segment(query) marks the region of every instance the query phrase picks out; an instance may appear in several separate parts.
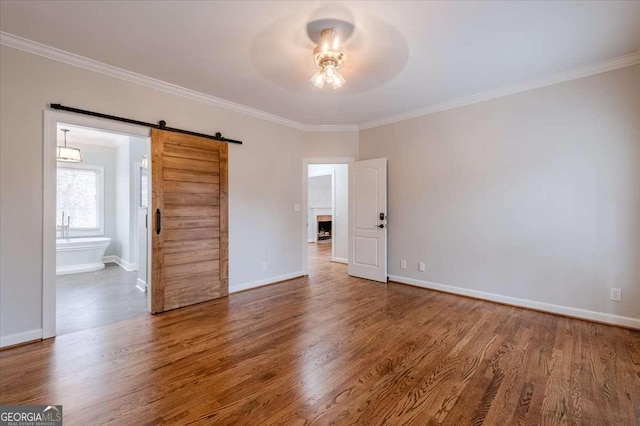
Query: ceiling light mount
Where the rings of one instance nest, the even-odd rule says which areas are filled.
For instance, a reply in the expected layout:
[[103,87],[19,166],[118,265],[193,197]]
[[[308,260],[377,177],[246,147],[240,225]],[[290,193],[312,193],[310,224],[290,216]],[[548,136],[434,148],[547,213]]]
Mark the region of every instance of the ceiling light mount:
[[319,70],[310,80],[318,87],[321,88],[327,83],[331,84],[334,89],[341,87],[345,82],[345,80],[338,70],[344,64],[345,55],[340,49],[339,45],[340,41],[334,28],[326,28],[321,31],[319,45],[314,49],[313,54],[314,61]]

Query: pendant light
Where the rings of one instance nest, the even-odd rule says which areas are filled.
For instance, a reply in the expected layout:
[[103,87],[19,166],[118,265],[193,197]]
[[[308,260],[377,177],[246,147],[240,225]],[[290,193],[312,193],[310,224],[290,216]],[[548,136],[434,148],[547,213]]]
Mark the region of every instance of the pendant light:
[[81,156],[80,149],[71,147],[67,147],[67,132],[69,132],[69,129],[60,129],[64,134],[64,146],[57,146],[57,161],[63,162],[67,162],[78,163],[83,161]]

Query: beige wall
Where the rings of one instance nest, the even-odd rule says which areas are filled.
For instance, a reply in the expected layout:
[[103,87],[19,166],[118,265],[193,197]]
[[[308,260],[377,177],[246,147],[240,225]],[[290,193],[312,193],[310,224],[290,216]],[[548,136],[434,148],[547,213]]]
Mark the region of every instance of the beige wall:
[[[246,144],[229,146],[230,284],[233,289],[301,271],[303,235],[301,212],[294,212],[293,204],[302,204],[302,158],[352,157],[365,159],[384,156],[389,159],[390,274],[511,296],[640,318],[640,67],[634,67],[360,132],[304,132],[95,73],[1,46],[0,71],[0,337],[40,330],[42,302],[42,169],[43,111],[51,101],[152,122],[165,119],[169,125],[207,133],[219,131]],[[623,288],[623,303],[608,301],[609,285]],[[399,270],[399,259],[409,260],[409,270]],[[417,272],[417,261],[427,262],[427,272]],[[260,269],[262,261],[268,262],[267,272]]]
[[358,155],[358,147],[359,135],[357,131],[348,131],[346,132],[304,132],[302,136],[303,144],[303,157],[308,158],[326,158],[330,157],[337,158],[352,158],[357,159]]
[[[389,174],[389,258],[390,274],[479,291],[635,318],[640,318],[640,66],[634,66],[591,77],[367,130],[360,132],[359,159],[387,157]],[[609,300],[609,286],[622,288],[623,301],[618,303]],[[418,261],[426,261],[426,272],[418,272]],[[402,258],[409,262],[406,270],[398,268]]]
[[[43,145],[43,110],[52,102],[153,122],[163,119],[171,126],[207,133],[221,132],[227,137],[244,141],[244,145],[229,145],[230,288],[302,271],[302,255],[301,212],[294,212],[293,204],[302,204],[302,154],[301,131],[84,70],[2,46],[0,53],[0,237],[0,333],[2,337],[33,331],[41,328],[42,291]],[[260,269],[262,261],[268,262],[267,272]]]

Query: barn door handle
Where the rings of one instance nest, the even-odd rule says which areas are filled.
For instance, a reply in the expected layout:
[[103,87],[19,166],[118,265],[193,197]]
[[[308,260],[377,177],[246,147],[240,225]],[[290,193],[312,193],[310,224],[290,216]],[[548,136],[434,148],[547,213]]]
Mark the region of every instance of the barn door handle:
[[160,234],[161,230],[161,213],[160,209],[157,209],[156,212],[156,234]]

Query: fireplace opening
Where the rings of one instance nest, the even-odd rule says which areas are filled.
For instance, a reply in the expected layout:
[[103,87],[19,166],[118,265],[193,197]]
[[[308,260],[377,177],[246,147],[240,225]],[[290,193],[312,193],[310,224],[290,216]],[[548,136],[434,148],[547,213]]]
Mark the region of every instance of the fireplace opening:
[[317,227],[318,231],[317,237],[318,241],[323,240],[330,240],[332,237],[332,215],[320,215],[317,217],[318,225]]

